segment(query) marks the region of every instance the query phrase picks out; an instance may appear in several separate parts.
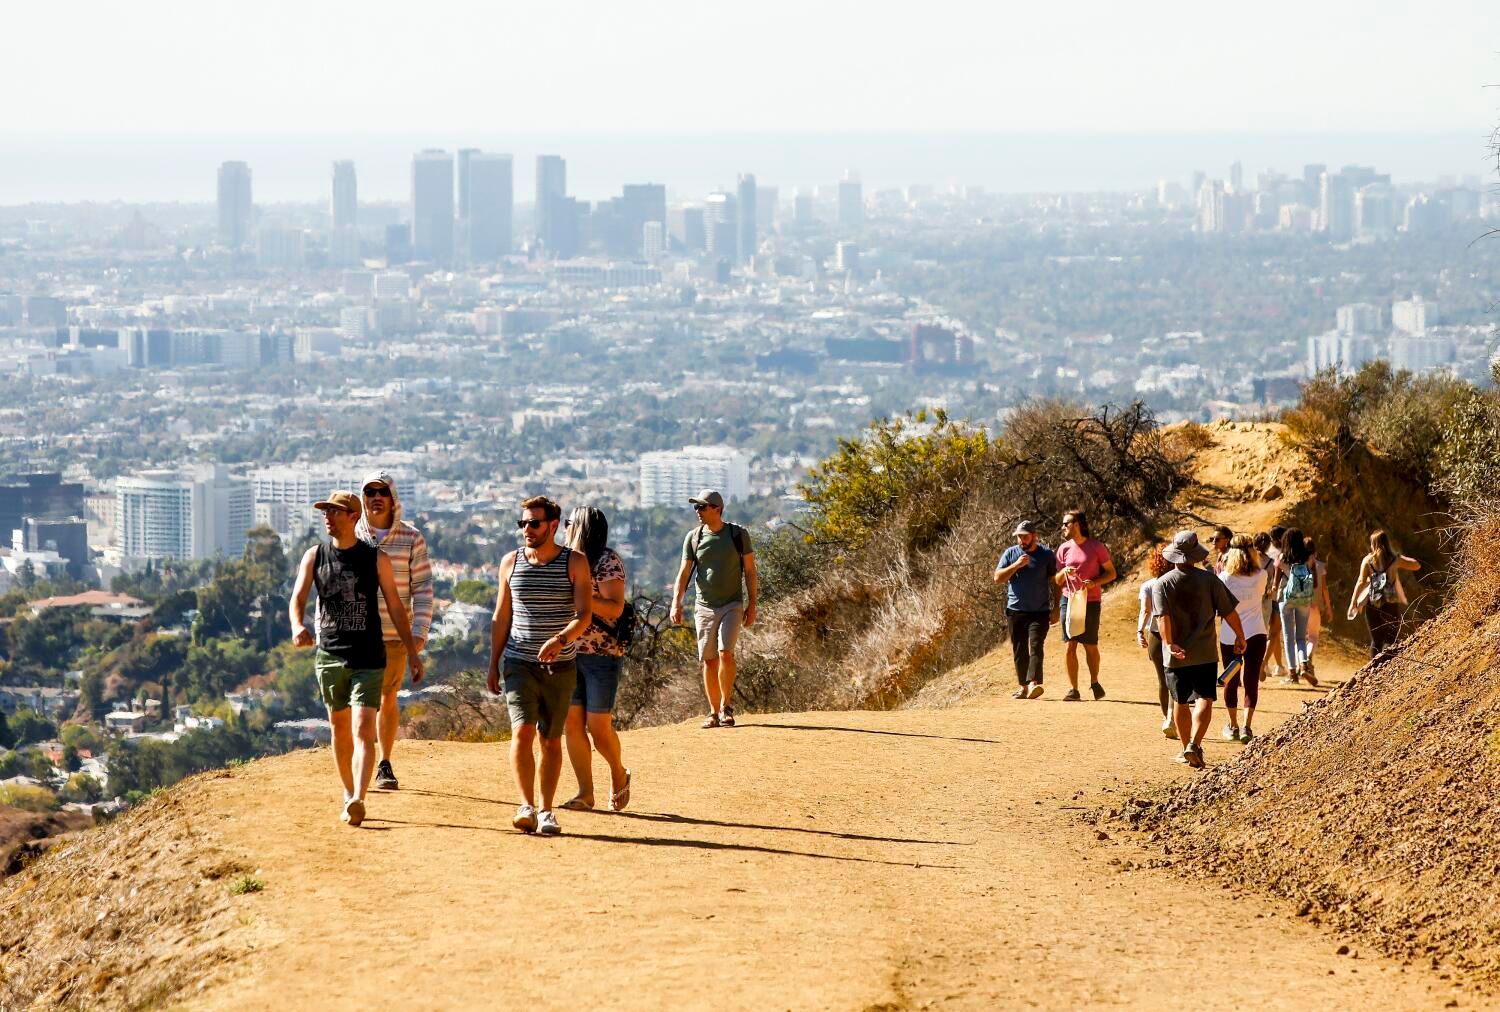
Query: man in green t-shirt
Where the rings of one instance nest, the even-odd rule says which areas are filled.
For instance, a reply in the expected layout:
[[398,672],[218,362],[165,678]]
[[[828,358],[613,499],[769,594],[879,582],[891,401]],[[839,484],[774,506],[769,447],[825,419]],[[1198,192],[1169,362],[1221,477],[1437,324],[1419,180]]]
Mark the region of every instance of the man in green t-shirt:
[[671,609],[671,619],[675,624],[683,621],[683,601],[689,580],[693,579],[696,596],[694,616],[705,691],[711,711],[701,726],[707,728],[735,726],[734,712],[731,700],[736,673],[734,647],[741,627],[749,627],[755,622],[758,585],[750,534],[743,527],[723,520],[724,501],[720,492],[707,488],[689,500],[701,521],[686,536]]

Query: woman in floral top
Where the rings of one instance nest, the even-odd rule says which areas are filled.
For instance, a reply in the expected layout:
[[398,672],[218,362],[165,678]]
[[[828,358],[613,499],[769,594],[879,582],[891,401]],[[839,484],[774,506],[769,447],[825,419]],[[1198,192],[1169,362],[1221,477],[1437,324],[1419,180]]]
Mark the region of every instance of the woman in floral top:
[[625,648],[612,635],[613,626],[624,612],[626,575],[620,555],[607,546],[608,524],[603,512],[591,507],[576,507],[567,522],[567,545],[587,557],[592,575],[594,621],[577,642],[577,681],[565,727],[567,750],[579,787],[578,794],[561,807],[574,810],[593,810],[595,802],[590,741],[611,768],[610,811],[622,811],[629,802],[631,773],[622,763],[620,740],[613,726],[612,716]]

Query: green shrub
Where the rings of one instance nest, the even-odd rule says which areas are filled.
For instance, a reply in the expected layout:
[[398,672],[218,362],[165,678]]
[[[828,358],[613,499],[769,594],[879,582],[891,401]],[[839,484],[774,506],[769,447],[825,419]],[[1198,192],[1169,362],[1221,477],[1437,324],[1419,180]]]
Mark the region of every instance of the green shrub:
[[229,887],[230,894],[237,896],[264,891],[265,883],[262,879],[246,874],[235,880]]
[[32,812],[47,812],[57,808],[57,799],[51,791],[44,788],[26,785],[0,785],[0,804]]

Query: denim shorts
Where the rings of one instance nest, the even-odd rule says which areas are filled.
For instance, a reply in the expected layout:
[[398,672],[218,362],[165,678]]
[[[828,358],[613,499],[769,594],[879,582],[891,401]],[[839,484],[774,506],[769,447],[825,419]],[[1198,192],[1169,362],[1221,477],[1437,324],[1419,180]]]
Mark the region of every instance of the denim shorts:
[[577,678],[571,701],[573,705],[582,705],[588,713],[611,713],[614,708],[623,658],[608,655],[579,653],[576,657]]

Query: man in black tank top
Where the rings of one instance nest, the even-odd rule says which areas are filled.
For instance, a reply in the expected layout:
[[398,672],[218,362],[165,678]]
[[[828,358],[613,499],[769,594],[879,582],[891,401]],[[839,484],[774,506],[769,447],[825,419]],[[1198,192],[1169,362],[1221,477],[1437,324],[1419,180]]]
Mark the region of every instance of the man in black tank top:
[[[383,551],[358,539],[354,530],[361,511],[360,498],[352,492],[339,490],[314,505],[322,511],[329,540],[309,549],[301,560],[289,609],[294,643],[297,647],[317,646],[316,669],[320,693],[329,712],[335,761],[344,790],[342,821],[358,827],[365,816],[365,797],[375,765],[376,716],[380,705],[385,663],[385,650],[378,603],[381,594],[407,652],[413,683],[420,683],[425,669],[412,641],[408,616],[401,602],[389,558]],[[318,595],[315,637],[303,621],[308,594],[316,586]]]

